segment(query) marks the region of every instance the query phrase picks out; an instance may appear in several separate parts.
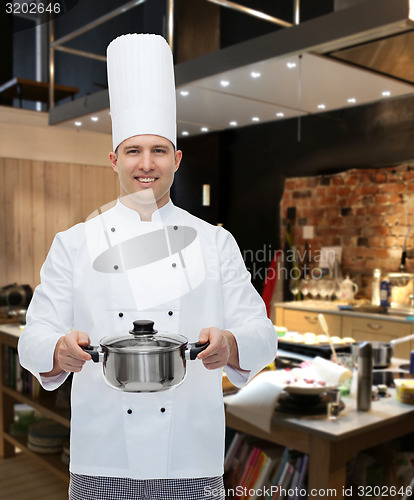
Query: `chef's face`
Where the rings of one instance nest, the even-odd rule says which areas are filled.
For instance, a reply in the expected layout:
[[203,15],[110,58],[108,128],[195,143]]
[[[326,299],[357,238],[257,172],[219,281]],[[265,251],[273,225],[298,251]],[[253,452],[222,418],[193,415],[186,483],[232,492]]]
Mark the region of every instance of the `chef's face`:
[[170,141],[157,135],[139,135],[127,139],[119,145],[116,152],[110,152],[110,158],[113,169],[118,175],[121,191],[121,196],[137,195],[142,203],[156,200],[158,208],[164,205],[170,200],[170,189],[174,179],[174,175],[179,167],[182,156],[182,151],[175,151],[174,147]]

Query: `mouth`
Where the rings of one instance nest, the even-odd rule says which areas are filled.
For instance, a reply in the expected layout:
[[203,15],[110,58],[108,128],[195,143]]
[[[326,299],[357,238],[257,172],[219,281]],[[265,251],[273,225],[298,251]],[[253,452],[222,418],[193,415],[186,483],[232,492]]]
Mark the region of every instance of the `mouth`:
[[136,179],[140,184],[147,185],[147,186],[152,184],[158,179],[154,177],[135,177],[135,181]]

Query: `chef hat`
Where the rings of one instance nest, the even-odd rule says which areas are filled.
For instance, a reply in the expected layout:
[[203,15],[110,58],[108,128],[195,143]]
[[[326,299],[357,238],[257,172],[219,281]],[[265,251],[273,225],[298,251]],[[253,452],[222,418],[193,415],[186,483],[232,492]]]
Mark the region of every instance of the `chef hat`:
[[113,150],[115,151],[119,144],[130,137],[143,134],[158,135],[168,139],[176,146],[176,111],[175,88],[173,59],[169,45],[162,36],[150,34],[127,34],[117,38],[110,43],[107,49],[107,64],[110,106],[112,122]]

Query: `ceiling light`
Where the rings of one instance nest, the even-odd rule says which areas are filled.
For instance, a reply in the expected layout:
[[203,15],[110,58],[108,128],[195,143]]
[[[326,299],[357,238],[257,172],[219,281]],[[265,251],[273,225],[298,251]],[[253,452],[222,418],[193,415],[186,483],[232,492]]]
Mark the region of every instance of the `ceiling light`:
[[206,127],[202,127],[201,130],[201,132],[208,132],[209,129]]
[[296,67],[296,63],[294,62],[287,62],[286,66],[287,66],[288,69],[292,69]]
[[391,92],[389,91],[383,91],[382,94],[383,97],[389,97],[391,94]]
[[180,91],[180,94],[185,97],[186,96],[190,95],[189,94],[189,91],[185,90],[181,90],[183,91]]
[[356,103],[356,99],[354,98],[350,98],[346,100],[348,101],[347,102],[351,104]]
[[75,120],[74,125],[78,127],[82,126],[82,122],[80,121],[76,121]]
[[184,136],[188,136],[189,134],[189,132],[187,131],[183,131],[182,134]]
[[261,76],[261,73],[259,72],[252,71],[251,73],[251,77],[253,78],[257,78]]
[[228,125],[233,126],[237,126],[237,122],[236,121],[232,121],[228,123],[230,124]]
[[95,122],[99,121],[99,118],[96,116],[92,116],[91,119],[91,121]]
[[325,104],[320,104],[316,107],[319,109],[325,109],[326,108]]
[[258,122],[260,121],[259,117],[255,117],[257,116],[253,117],[252,116],[252,121],[257,122]]
[[275,116],[280,117],[284,117],[284,113],[283,112],[279,112],[275,114],[277,115]]
[[230,82],[226,80],[221,80],[223,81],[220,81],[221,86],[226,87],[230,84]]

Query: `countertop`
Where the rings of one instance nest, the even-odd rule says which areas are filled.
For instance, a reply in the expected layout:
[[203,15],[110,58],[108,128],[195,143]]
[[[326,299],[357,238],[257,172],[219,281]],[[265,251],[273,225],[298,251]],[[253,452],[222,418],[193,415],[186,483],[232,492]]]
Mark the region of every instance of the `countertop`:
[[302,301],[295,301],[274,303],[275,308],[281,307],[286,309],[290,309],[303,311],[307,311],[315,313],[326,313],[338,315],[373,319],[406,323],[414,323],[414,316],[408,315],[403,315],[395,313],[391,310],[385,313],[379,313],[347,310],[341,309],[337,306],[343,306],[343,303],[318,300],[304,300]]
[[13,336],[19,338],[22,332],[23,328],[23,326],[18,324],[0,324],[0,331],[2,332]]
[[[377,400],[372,401],[370,411],[358,411],[356,407],[356,398],[349,396],[341,396],[346,407],[341,411],[338,420],[328,420],[326,414],[318,415],[306,415],[274,412],[272,420],[272,428],[277,428],[283,422],[284,426],[322,436],[331,440],[342,439],[381,427],[394,421],[396,422],[411,413],[414,420],[414,405],[403,404],[397,401],[395,388],[388,388],[389,397],[381,397]],[[395,373],[397,377],[400,372],[402,376],[409,371],[401,369],[402,365],[407,364],[409,360],[392,357],[390,366],[385,369],[373,370],[380,372],[390,371]],[[311,360],[311,358],[279,349],[278,356],[296,357],[302,360]],[[230,401],[234,395],[225,396],[225,401]]]

